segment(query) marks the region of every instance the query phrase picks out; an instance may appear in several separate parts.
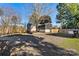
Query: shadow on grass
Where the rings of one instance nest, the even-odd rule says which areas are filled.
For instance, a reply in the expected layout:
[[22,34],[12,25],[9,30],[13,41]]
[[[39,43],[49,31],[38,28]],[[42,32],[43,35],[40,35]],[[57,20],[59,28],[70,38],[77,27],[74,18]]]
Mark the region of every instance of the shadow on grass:
[[46,42],[41,41],[45,38],[41,37],[36,37],[32,35],[21,35],[17,34],[19,35],[13,35],[2,37],[0,37],[0,49],[1,47],[0,54],[2,56],[8,56],[12,55],[15,56],[13,55],[18,56],[19,55],[20,56],[24,56],[28,55],[31,56],[32,54],[32,56],[36,55],[37,56],[38,55],[43,56],[41,55],[46,56],[66,56],[77,55],[75,52],[66,50],[62,48],[56,46],[56,45]]

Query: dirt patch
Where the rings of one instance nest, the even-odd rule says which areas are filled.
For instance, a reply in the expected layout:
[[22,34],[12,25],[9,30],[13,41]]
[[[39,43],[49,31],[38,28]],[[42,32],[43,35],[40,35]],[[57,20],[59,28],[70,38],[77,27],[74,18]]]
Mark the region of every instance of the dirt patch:
[[[31,34],[33,35],[17,35],[2,37],[0,37],[0,46],[1,50],[0,53],[1,51],[0,55],[5,56],[11,56],[9,55],[15,56],[13,55],[18,56],[28,56],[26,55],[31,56],[63,56],[67,55],[68,56],[73,55],[77,55],[75,52],[71,51],[71,52],[63,48],[59,47],[53,43],[52,43],[55,37],[54,38],[44,34],[37,34],[39,35],[35,34]],[[57,40],[59,40],[58,38]]]

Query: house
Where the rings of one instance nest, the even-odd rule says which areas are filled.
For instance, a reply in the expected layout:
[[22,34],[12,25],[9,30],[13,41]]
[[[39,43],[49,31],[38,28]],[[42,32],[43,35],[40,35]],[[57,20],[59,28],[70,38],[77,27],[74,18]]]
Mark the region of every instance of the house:
[[40,16],[39,20],[37,20],[37,21],[31,18],[28,24],[31,23],[30,29],[29,28],[29,27],[26,28],[30,30],[31,29],[32,32],[50,32],[50,30],[52,26],[51,21],[51,17],[47,15],[43,15],[45,16]]
[[43,32],[47,32],[45,33],[50,32],[51,32],[51,28],[52,26],[51,21],[51,17],[46,15],[42,16],[41,15],[38,26],[38,31]]

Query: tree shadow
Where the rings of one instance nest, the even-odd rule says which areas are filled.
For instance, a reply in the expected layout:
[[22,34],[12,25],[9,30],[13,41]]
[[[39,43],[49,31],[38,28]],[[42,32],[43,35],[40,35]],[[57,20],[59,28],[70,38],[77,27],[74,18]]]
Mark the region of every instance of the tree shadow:
[[0,40],[1,38],[0,43],[0,49],[1,47],[0,54],[2,56],[11,56],[9,55],[15,56],[13,55],[18,56],[28,56],[26,55],[31,56],[71,56],[76,55],[78,54],[72,51],[65,50],[64,48],[61,48],[53,44],[47,42],[43,42],[44,37],[43,39],[43,37],[38,37],[31,35],[10,35],[12,36],[9,36],[1,37]]

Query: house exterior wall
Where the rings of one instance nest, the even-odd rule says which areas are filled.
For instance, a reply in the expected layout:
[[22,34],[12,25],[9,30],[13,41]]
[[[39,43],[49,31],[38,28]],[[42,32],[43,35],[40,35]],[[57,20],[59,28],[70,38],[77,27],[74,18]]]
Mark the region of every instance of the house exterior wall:
[[32,32],[36,32],[36,26],[32,26],[31,31]]
[[58,33],[59,31],[59,29],[51,29],[51,33]]
[[50,33],[52,31],[49,29],[45,29],[45,33]]

